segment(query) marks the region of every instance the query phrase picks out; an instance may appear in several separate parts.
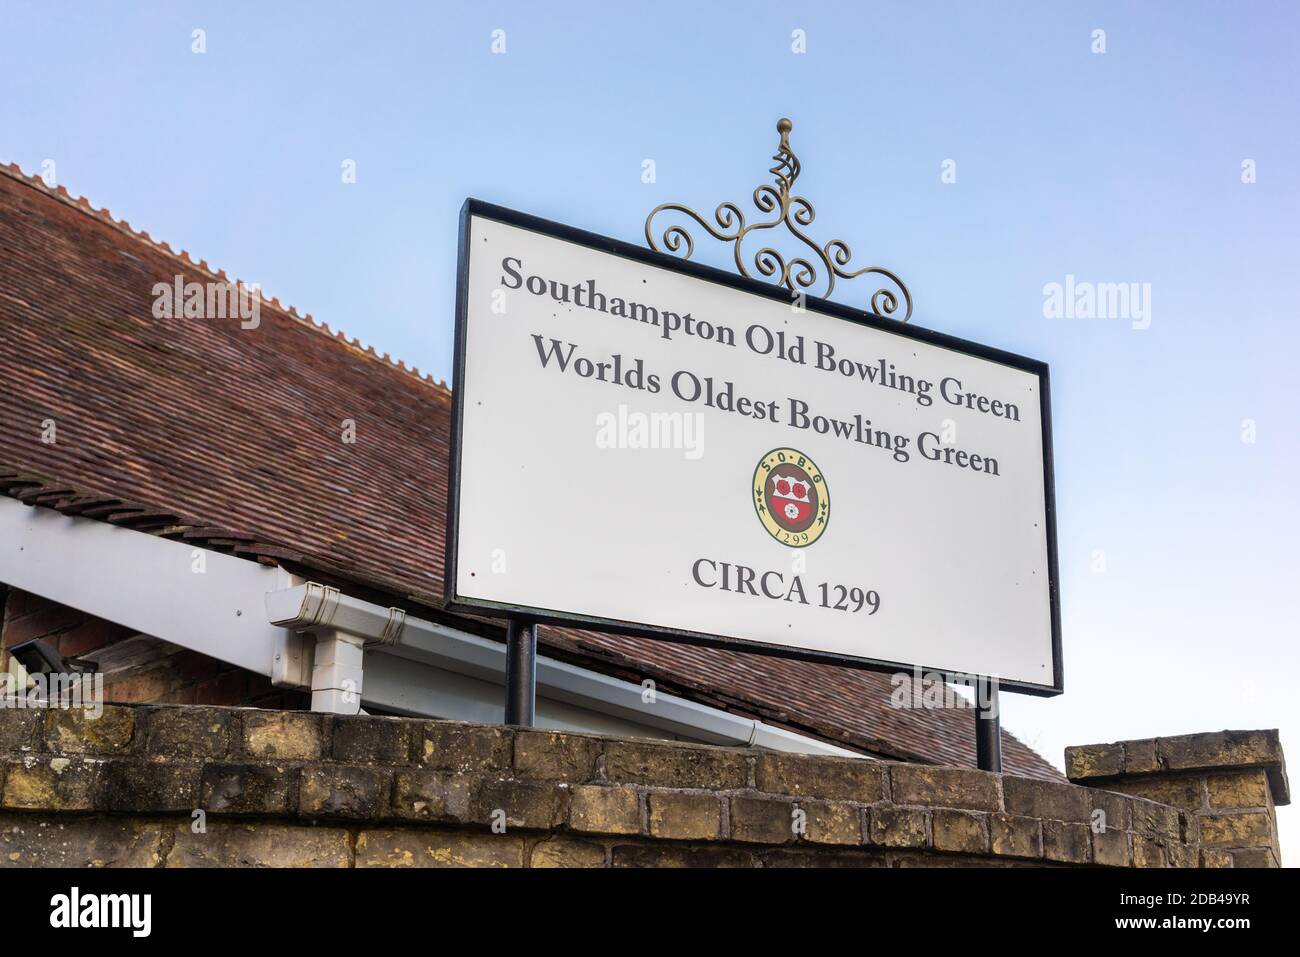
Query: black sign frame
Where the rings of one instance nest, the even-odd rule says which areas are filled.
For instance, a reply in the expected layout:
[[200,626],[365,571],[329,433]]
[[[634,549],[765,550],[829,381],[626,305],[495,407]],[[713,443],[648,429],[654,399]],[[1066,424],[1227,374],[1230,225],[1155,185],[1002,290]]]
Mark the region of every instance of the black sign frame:
[[448,483],[444,607],[448,612],[525,619],[542,624],[606,632],[886,673],[915,672],[961,683],[977,678],[996,680],[999,689],[1039,696],[1055,696],[1064,692],[1050,397],[1049,367],[1047,363],[811,296],[806,298],[805,310],[1025,371],[1039,377],[1052,659],[1052,685],[967,673],[944,667],[880,660],[762,642],[457,595],[456,557],[458,552],[461,443],[463,432],[465,347],[467,343],[469,250],[471,219],[476,216],[760,296],[789,303],[790,292],[781,287],[468,197],[460,213],[456,292],[453,396]]

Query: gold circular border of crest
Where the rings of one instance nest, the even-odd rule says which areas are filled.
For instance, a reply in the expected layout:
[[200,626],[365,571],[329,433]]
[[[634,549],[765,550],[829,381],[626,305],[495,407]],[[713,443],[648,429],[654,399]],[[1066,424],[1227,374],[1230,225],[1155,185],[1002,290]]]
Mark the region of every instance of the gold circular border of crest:
[[[824,533],[829,524],[831,502],[827,482],[817,465],[808,455],[792,448],[776,448],[762,455],[756,465],[752,482],[753,502],[756,514],[766,531],[779,543],[794,548],[808,547],[817,541]],[[764,471],[763,465],[775,456],[778,460],[772,467],[789,462],[804,470],[817,487],[819,504],[824,503],[826,512],[824,521],[801,533],[792,533],[781,527],[772,517],[766,507],[758,508],[764,498],[766,478],[771,469]],[[807,541],[798,542],[793,540],[802,535],[808,535]]]

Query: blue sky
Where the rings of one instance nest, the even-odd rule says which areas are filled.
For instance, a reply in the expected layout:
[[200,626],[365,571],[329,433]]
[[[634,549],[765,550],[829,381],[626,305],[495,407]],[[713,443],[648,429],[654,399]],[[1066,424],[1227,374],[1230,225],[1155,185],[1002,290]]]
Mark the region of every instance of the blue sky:
[[[1046,360],[1052,365],[1067,694],[1053,701],[1005,696],[1006,724],[1058,763],[1065,744],[1230,728],[1282,727],[1285,744],[1300,749],[1293,680],[1297,664],[1298,402],[1293,378],[1300,285],[1296,231],[1300,216],[1299,12],[1288,3],[955,3],[359,4],[66,4],[5,1],[0,33],[0,158],[37,174],[52,159],[57,181],[121,218],[440,378],[449,378],[457,210],[469,194],[637,243],[647,211],[667,199],[709,209],[725,198],[744,204],[768,172],[778,116],[794,118],[793,146],[804,164],[798,189],[818,207],[814,235],[847,239],[859,259],[892,267],[912,286],[918,324]],[[1150,283],[1151,322],[1043,318],[1043,286],[1070,275],[1081,281]],[[1300,822],[1282,812],[1284,853],[1300,861]],[[843,285],[835,298],[858,303],[868,292]],[[357,183],[343,184],[340,164],[355,160]],[[807,53],[792,53],[792,30],[805,31]],[[1242,183],[1242,161],[1255,160],[1257,182]],[[956,183],[941,182],[941,163],[956,161]],[[192,53],[194,29],[205,30],[206,54]],[[656,183],[642,183],[643,160],[655,160]],[[496,29],[505,30],[506,53],[490,51]],[[1095,29],[1105,30],[1106,53],[1092,53]],[[1255,422],[1255,442],[1241,440],[1246,419]]]

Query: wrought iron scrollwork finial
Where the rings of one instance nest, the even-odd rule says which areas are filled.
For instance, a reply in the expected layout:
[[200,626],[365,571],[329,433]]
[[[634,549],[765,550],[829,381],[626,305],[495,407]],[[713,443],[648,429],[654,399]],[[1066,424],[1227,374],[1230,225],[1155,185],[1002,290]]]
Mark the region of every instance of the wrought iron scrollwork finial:
[[651,211],[645,222],[646,242],[652,250],[679,253],[687,260],[694,254],[694,240],[685,226],[675,222],[667,226],[662,233],[662,247],[656,242],[653,221],[659,213],[671,210],[689,217],[715,239],[732,244],[736,267],[743,277],[753,278],[741,248],[751,233],[783,226],[811,251],[810,255],[787,259],[768,245],[757,250],[751,259],[754,271],[797,294],[817,285],[824,270],[825,286],[820,298],[829,298],[837,278],[849,280],[862,275],[882,276],[892,284],[877,289],[870,298],[870,310],[880,316],[893,317],[904,303],[903,323],[911,319],[913,304],[909,289],[894,273],[880,266],[868,266],[849,271],[853,253],[845,241],[831,240],[821,247],[803,231],[817,216],[811,202],[791,192],[802,168],[788,141],[793,122],[784,117],[776,124],[780,139],[771,173],[776,177],[774,185],[760,184],[753,192],[754,207],[771,218],[749,224],[739,207],[730,201],[719,204],[714,213],[715,226],[691,208],[677,203],[663,203]]

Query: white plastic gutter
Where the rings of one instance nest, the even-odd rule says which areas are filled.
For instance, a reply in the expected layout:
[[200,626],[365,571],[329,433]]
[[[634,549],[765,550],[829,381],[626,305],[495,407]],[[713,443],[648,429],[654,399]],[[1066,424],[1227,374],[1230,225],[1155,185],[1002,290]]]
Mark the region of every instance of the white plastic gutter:
[[[266,593],[266,610],[270,623],[297,632],[309,632],[316,636],[318,651],[341,639],[364,643],[367,652],[378,652],[500,685],[504,682],[505,644],[425,620],[406,616],[401,609],[387,608],[341,593],[334,589],[311,582]],[[859,757],[865,755],[751,719],[745,718],[673,695],[656,692],[650,695],[645,687],[539,655],[537,662],[538,696],[620,717],[671,735],[709,743],[751,746],[777,751]],[[359,667],[356,673],[340,678],[365,702],[383,708],[375,689],[364,687]],[[314,710],[318,692],[337,690],[340,676],[336,673],[328,687],[312,680]],[[297,684],[305,683],[306,669],[300,669]],[[353,714],[361,701],[349,701]],[[281,680],[296,683],[287,671]]]

